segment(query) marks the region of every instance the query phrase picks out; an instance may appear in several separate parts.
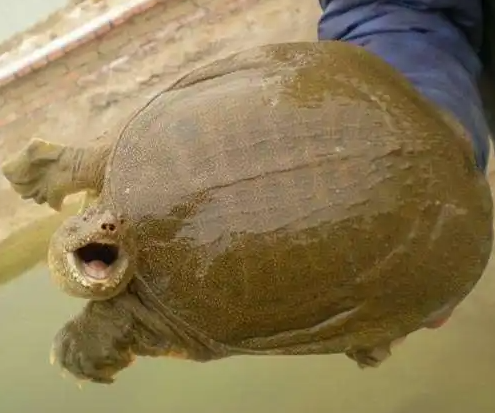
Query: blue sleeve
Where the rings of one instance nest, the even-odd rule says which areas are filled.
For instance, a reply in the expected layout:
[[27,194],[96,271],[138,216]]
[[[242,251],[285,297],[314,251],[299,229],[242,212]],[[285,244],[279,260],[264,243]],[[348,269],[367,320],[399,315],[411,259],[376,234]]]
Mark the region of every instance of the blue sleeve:
[[482,68],[477,53],[480,47],[482,32],[482,23],[481,0],[319,0],[324,12],[319,22],[318,33],[319,40],[341,40],[357,44],[376,54],[403,73],[421,93],[439,106],[451,112],[464,126],[471,136],[478,166],[485,172],[487,167],[489,152],[489,132],[477,84]]

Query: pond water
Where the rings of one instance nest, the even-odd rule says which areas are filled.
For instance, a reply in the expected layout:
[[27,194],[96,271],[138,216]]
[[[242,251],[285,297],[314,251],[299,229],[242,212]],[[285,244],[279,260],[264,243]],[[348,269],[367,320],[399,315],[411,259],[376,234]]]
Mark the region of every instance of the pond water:
[[483,280],[446,326],[438,330],[415,333],[396,349],[392,358],[378,369],[361,371],[344,356],[286,357],[241,357],[204,364],[170,359],[142,359],[119,375],[115,383],[109,386],[85,383],[80,390],[72,377],[63,378],[58,368],[50,365],[48,356],[52,337],[68,318],[80,309],[84,302],[64,295],[50,281],[47,269],[43,263],[34,264],[44,253],[48,237],[63,216],[53,216],[0,245],[0,300],[2,350],[0,354],[0,412],[30,412],[34,411],[84,413],[106,412],[110,409],[123,413],[148,412],[201,413],[276,413],[326,413],[330,412],[349,413],[490,413],[495,411],[494,385],[495,381],[495,294],[494,265],[490,266]]

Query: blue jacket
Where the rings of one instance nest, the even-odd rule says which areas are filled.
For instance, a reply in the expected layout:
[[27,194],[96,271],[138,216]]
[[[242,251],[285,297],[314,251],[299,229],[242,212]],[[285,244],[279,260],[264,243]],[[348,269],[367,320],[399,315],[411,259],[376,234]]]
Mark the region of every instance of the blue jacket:
[[376,54],[403,73],[424,96],[454,114],[470,133],[478,165],[485,172],[489,154],[489,132],[477,86],[477,81],[482,68],[478,55],[482,38],[482,21],[481,0],[319,0],[324,11],[319,23],[318,34],[320,40],[343,40],[357,44]]

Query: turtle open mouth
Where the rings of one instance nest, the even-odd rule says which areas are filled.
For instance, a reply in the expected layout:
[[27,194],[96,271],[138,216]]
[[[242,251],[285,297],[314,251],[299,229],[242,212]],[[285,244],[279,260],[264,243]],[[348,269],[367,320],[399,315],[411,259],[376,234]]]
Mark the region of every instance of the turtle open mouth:
[[87,279],[97,283],[105,282],[116,277],[118,278],[126,267],[126,261],[124,255],[117,244],[107,243],[91,242],[78,249],[71,253],[73,261],[83,276]]
[[109,277],[110,273],[109,268],[117,261],[119,254],[119,249],[116,245],[110,244],[90,243],[76,250],[75,253],[83,267],[86,275],[92,279],[103,280]]

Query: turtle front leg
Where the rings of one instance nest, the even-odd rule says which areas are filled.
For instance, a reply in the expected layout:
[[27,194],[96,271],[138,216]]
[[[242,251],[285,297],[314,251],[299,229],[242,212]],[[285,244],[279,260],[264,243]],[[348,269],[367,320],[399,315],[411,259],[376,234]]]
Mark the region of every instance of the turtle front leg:
[[81,148],[52,143],[39,139],[32,139],[24,149],[2,165],[2,172],[10,182],[12,187],[24,199],[32,199],[39,204],[46,203],[55,210],[60,210],[62,204],[65,197],[74,193],[85,191],[89,193],[88,197],[93,198],[99,194],[103,183],[106,164],[113,143],[107,139],[101,142],[96,142],[93,147]]
[[113,383],[114,375],[131,364],[135,357],[131,349],[134,333],[134,319],[131,312],[127,311],[125,300],[130,297],[123,296],[111,300],[101,301],[90,301],[83,312],[68,322],[56,335],[50,357],[52,364],[56,362],[64,369],[79,379],[100,383]]

